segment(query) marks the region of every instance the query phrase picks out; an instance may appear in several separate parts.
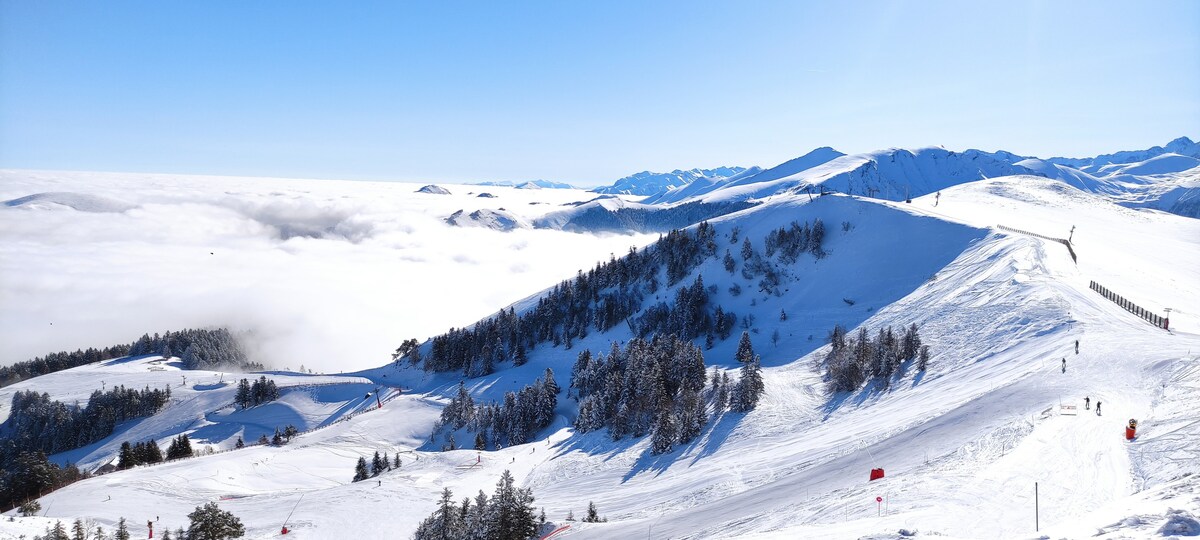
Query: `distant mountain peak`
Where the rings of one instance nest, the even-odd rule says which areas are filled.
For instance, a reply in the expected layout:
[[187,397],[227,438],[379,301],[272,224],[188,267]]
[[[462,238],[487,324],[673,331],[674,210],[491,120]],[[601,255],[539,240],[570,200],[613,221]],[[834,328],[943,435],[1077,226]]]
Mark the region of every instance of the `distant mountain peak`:
[[642,171],[620,179],[610,186],[604,186],[593,189],[592,192],[607,194],[642,195],[652,195],[685,185],[702,178],[727,178],[742,173],[747,168],[735,166],[723,166],[710,169],[693,168],[688,170],[676,169],[667,173],[660,173],[649,171]]

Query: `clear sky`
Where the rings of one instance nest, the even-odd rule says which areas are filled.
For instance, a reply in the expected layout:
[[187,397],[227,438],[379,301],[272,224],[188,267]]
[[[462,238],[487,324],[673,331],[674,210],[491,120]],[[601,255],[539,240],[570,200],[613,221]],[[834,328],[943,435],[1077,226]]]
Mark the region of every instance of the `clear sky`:
[[697,2],[372,2],[240,1],[168,2],[0,1],[0,167],[427,181],[525,180],[541,178],[597,185],[637,171],[728,165],[774,165],[826,144],[849,153],[894,146],[1002,149],[1032,156],[1081,156],[1160,145],[1178,136],[1200,136],[1200,2],[1011,1]]

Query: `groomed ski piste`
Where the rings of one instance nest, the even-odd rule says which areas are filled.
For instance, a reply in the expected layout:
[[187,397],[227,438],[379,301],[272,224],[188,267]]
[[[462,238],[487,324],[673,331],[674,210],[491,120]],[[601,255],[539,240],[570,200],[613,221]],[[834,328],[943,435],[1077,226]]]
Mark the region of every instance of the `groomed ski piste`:
[[[712,417],[699,438],[664,455],[651,456],[648,437],[613,442],[606,431],[573,434],[574,402],[559,394],[558,420],[529,443],[495,451],[430,451],[429,431],[462,376],[391,366],[340,376],[270,375],[281,385],[339,382],[330,398],[296,396],[263,411],[221,412],[232,399],[232,386],[216,389],[221,373],[149,371],[150,358],[85,366],[4,388],[1,399],[27,386],[67,401],[86,398],[96,380],[136,387],[186,383],[160,415],[123,427],[98,448],[55,459],[93,463],[124,436],[165,435],[190,431],[224,449],[239,426],[325,425],[280,447],[255,447],[97,476],[41,497],[44,517],[0,521],[0,536],[37,535],[56,520],[91,519],[111,530],[119,517],[128,518],[134,537],[145,537],[144,521],[158,519],[160,529],[186,526],[186,513],[211,500],[242,519],[249,538],[277,538],[286,520],[290,538],[408,538],[447,486],[459,498],[488,492],[504,469],[532,491],[561,538],[1099,538],[1149,538],[1200,523],[1200,465],[1200,337],[1200,221],[1156,211],[1125,208],[1059,180],[1028,176],[1008,176],[965,183],[903,203],[847,196],[772,195],[760,206],[713,220],[720,239],[735,226],[753,240],[788,222],[822,218],[828,228],[826,259],[801,258],[783,296],[724,293],[736,278],[714,264],[697,269],[723,306],[759,319],[754,345],[763,358],[766,392],[756,411]],[[836,322],[849,328],[918,325],[934,356],[923,374],[911,366],[885,390],[872,385],[830,397],[817,364],[829,349],[824,338]],[[552,368],[564,388],[577,352],[628,339],[628,330],[620,328],[576,342],[571,350],[539,346],[527,365],[464,381],[478,401],[496,400]],[[1152,325],[1089,289],[1092,280],[1161,315],[1170,307],[1170,331]],[[354,461],[377,451],[401,456],[401,468],[352,484]],[[404,392],[378,410],[335,421],[353,411],[365,388],[403,387]],[[736,371],[732,338],[705,351],[706,364]],[[581,518],[592,500],[607,523],[567,522],[568,511]],[[1070,237],[1077,262],[1060,243],[999,229],[999,225],[1056,238]],[[1124,427],[1131,417],[1140,421],[1136,439],[1126,441]],[[875,467],[886,469],[884,479],[867,481]],[[782,336],[776,346],[767,337],[777,328]]]

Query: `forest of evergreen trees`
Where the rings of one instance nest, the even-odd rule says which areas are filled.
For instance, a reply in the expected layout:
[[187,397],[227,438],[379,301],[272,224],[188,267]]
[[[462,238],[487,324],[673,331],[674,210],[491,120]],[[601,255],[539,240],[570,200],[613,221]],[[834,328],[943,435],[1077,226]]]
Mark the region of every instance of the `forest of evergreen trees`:
[[480,450],[487,450],[529,442],[540,430],[550,425],[554,418],[554,411],[557,406],[557,395],[560,391],[552,370],[546,369],[544,377],[536,380],[533,384],[524,386],[519,392],[506,392],[503,403],[476,404],[464,386],[460,385],[457,393],[443,410],[431,436],[433,441],[443,428],[448,430],[445,448],[451,450],[462,446],[453,439],[452,433],[464,427],[475,434],[471,447]]
[[2,387],[35,377],[87,364],[126,356],[130,346],[122,344],[99,349],[91,348],[69,352],[65,351],[52,353],[23,362],[18,362],[12,365],[0,367],[0,387]]
[[170,398],[170,388],[137,390],[118,386],[104,392],[97,390],[92,393],[86,406],[69,405],[50,399],[48,394],[28,390],[14,393],[10,416],[0,427],[0,454],[13,455],[26,451],[40,451],[52,454],[84,446],[110,435],[117,424],[129,419],[153,415],[164,407]]
[[244,349],[232,333],[223,327],[215,329],[187,329],[175,332],[167,332],[161,336],[157,333],[152,336],[145,334],[129,347],[128,355],[160,354],[165,357],[180,357],[185,369],[216,369],[220,367],[231,367],[248,370],[263,370],[262,364],[251,362],[248,358]]
[[15,454],[4,453],[0,454],[0,510],[7,510],[15,506],[61,487],[90,476],[82,472],[73,464],[61,467],[49,461],[46,454],[40,451],[22,451]]
[[121,445],[118,454],[119,459],[117,468],[122,470],[145,464],[155,464],[164,461],[163,453],[156,442],[152,440],[142,442],[138,442],[131,445],[128,441],[124,441]]
[[[679,288],[670,303],[663,301],[642,309],[645,298],[655,295],[662,286],[675,286],[705,261],[719,257],[715,228],[703,221],[692,230],[672,230],[647,247],[610,260],[555,286],[532,308],[519,315],[511,307],[468,328],[454,328],[432,339],[425,357],[414,340],[406,340],[396,352],[396,360],[407,357],[414,365],[423,362],[426,370],[442,372],[460,370],[470,378],[492,373],[498,363],[512,359],[515,365],[523,365],[530,349],[545,343],[570,347],[574,341],[625,323],[637,337],[672,334],[683,339],[705,338],[706,346],[729,337],[739,317],[709,299],[716,287],[706,287],[699,275],[689,285]],[[795,223],[771,232],[764,241],[769,251],[765,257],[755,250],[747,237],[742,244],[743,275],[747,280],[761,276],[760,289],[779,294],[779,285],[787,267],[804,252],[823,257],[824,225],[818,220],[812,225]],[[732,273],[737,264],[726,251],[725,267]],[[736,231],[730,234],[733,242],[737,240]]]
[[[634,338],[622,350],[615,342],[607,356],[586,350],[580,353],[573,368],[570,387],[580,407],[574,427],[579,434],[606,428],[614,441],[627,436],[640,437],[653,431],[652,452],[658,454],[668,452],[677,444],[686,444],[700,434],[708,419],[708,406],[712,403],[714,415],[729,406],[740,413],[755,408],[763,390],[759,362],[751,347],[737,353],[743,364],[739,381],[731,384],[727,375],[719,378],[714,371],[711,389],[705,393],[707,374],[702,351],[689,341],[670,335],[646,340]],[[749,346],[748,334],[743,333],[742,342]]]
[[62,351],[7,366],[0,367],[0,387],[2,387],[35,377],[91,363],[132,355],[158,354],[180,357],[186,369],[210,369],[220,366],[236,367],[247,370],[262,370],[264,365],[249,361],[242,347],[228,330],[220,328],[215,330],[191,329],[152,335],[146,334],[129,345],[115,345],[98,349],[94,348],[72,352]]
[[153,389],[136,390],[118,386],[106,392],[94,391],[86,407],[65,404],[50,399],[48,394],[22,390],[14,394],[9,418],[0,427],[0,506],[8,507],[29,497],[74,481],[82,476],[74,466],[60,468],[47,460],[46,456],[90,444],[111,434],[116,424],[129,419],[151,415],[159,411],[170,399],[170,391]]
[[413,536],[414,540],[527,540],[536,536],[540,519],[535,513],[533,505],[534,497],[530,488],[517,488],[510,471],[504,470],[490,499],[481,489],[476,498],[465,497],[460,505],[454,500],[452,491],[448,488],[444,489],[437,509],[419,525]]
[[264,376],[260,376],[260,378],[252,383],[245,378],[241,379],[238,384],[235,399],[236,404],[239,408],[244,409],[255,406],[278,399],[280,395],[277,385],[273,380],[269,380]]
[[880,328],[875,337],[871,337],[866,327],[860,327],[857,337],[847,336],[847,331],[839,325],[830,333],[831,350],[825,357],[826,377],[833,392],[851,391],[856,389],[868,380],[875,380],[884,388],[890,385],[892,376],[903,371],[906,361],[916,359],[919,372],[926,369],[930,355],[928,345],[923,345],[916,324],[911,325],[897,332],[891,327]]

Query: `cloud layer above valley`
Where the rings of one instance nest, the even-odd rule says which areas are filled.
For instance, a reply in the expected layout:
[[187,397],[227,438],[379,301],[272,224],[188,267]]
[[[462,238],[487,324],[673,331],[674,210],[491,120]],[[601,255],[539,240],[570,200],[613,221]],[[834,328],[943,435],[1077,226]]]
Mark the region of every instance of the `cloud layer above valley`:
[[[271,366],[338,371],[361,369],[385,363],[391,350],[407,337],[425,338],[453,326],[464,326],[633,246],[648,243],[650,236],[599,236],[543,230],[498,231],[447,226],[441,219],[459,209],[501,208],[531,218],[589,196],[581,191],[447,185],[452,195],[417,194],[415,184],[103,173],[0,171],[0,236],[0,364],[8,364],[53,351],[128,342],[141,334],[191,327],[222,326],[251,332],[258,357]],[[496,194],[496,198],[475,197],[483,190]]]

